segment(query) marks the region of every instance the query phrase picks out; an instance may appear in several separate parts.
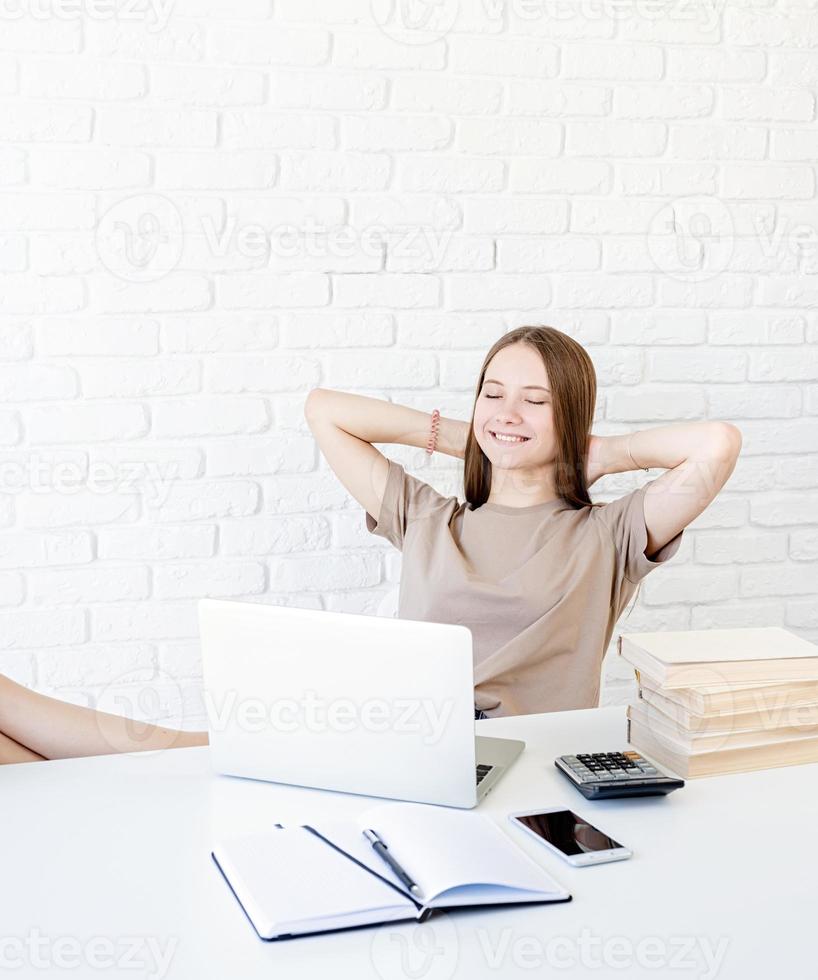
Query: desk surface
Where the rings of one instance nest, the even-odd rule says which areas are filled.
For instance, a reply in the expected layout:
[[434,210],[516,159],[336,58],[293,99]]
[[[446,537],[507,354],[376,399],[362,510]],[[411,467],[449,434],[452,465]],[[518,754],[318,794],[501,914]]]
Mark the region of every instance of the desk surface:
[[359,811],[374,799],[210,775],[207,748],[0,767],[0,869],[0,963],[12,976],[133,977],[178,980],[272,977],[369,980],[443,980],[520,975],[651,977],[670,975],[708,980],[814,976],[815,966],[814,918],[818,875],[814,830],[818,823],[818,764],[695,780],[668,797],[600,802],[585,801],[556,771],[552,759],[562,753],[624,748],[624,708],[602,709],[479,721],[478,732],[526,739],[526,751],[477,810],[506,826],[506,814],[517,809],[562,805],[573,808],[634,850],[629,861],[575,870],[512,827],[507,832],[573,894],[572,903],[438,914],[424,924],[397,923],[271,943],[259,941],[208,856],[213,835]]

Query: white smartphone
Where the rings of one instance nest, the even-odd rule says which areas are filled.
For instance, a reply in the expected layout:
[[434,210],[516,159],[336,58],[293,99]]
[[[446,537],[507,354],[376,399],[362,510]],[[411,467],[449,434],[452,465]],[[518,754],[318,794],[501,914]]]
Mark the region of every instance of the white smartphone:
[[509,819],[570,864],[580,867],[626,859],[632,856],[633,852],[572,811],[561,807],[511,813]]

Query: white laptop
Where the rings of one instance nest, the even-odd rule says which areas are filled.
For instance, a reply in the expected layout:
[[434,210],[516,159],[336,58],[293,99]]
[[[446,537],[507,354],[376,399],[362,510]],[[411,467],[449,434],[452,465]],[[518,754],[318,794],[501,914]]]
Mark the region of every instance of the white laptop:
[[524,748],[524,741],[475,736],[472,647],[471,631],[465,626],[304,609],[251,602],[203,599],[198,604],[211,758],[215,772],[350,793],[469,808],[489,792]]

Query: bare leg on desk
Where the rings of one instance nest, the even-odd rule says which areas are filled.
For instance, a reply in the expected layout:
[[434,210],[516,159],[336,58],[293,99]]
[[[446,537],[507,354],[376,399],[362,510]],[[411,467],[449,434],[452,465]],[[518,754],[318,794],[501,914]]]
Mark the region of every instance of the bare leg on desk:
[[42,761],[43,757],[24,746],[21,745],[0,732],[0,765],[37,761]]
[[29,761],[109,754],[119,752],[152,751],[163,749],[207,745],[209,740],[206,732],[187,732],[141,722],[61,701],[33,691],[0,674],[0,763]]

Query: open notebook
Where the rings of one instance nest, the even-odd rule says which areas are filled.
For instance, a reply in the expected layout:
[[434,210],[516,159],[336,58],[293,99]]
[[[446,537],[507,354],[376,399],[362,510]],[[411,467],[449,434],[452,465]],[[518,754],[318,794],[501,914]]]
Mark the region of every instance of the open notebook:
[[[387,803],[368,808],[355,819],[324,821],[220,840],[211,854],[261,939],[273,939],[406,919],[424,920],[435,909],[529,902],[565,902],[572,896],[521,850],[496,824],[479,814],[410,803]],[[411,894],[363,836],[363,829],[373,829],[388,847],[391,854],[420,887],[420,894]]]

